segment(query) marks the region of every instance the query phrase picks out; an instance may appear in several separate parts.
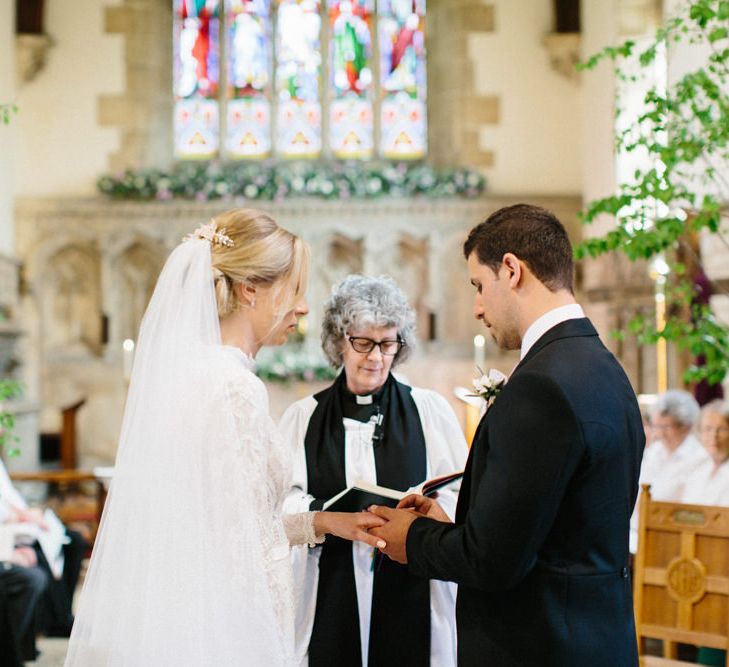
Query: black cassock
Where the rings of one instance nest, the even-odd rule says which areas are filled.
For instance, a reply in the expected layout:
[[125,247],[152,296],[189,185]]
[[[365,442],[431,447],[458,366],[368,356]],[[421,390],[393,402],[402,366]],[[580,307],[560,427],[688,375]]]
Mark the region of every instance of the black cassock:
[[[314,396],[317,406],[310,419],[305,438],[305,444],[309,493],[315,497],[310,509],[319,510],[325,501],[346,488],[345,467],[345,436],[343,418],[348,417],[364,422],[374,419],[378,422],[373,439],[377,484],[404,491],[422,482],[428,473],[425,441],[419,414],[409,387],[390,376],[368,405],[358,404],[354,395],[346,389],[346,379],[343,371],[332,386]],[[377,554],[372,562],[375,569],[370,626],[369,665],[380,667],[390,665],[426,666],[430,664],[430,591],[428,579],[411,576],[407,568]],[[309,666],[314,667],[326,665],[360,665],[362,659],[358,608],[351,542],[330,535],[321,548],[315,618],[309,646]]]

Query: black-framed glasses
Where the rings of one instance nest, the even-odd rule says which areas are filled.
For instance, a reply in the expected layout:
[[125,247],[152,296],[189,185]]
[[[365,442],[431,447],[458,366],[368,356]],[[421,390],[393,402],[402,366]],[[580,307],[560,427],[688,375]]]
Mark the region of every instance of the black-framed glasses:
[[364,337],[359,337],[349,336],[348,339],[352,347],[356,352],[366,354],[371,352],[375,346],[378,346],[382,355],[389,356],[394,356],[407,344],[401,339],[389,339],[377,341]]

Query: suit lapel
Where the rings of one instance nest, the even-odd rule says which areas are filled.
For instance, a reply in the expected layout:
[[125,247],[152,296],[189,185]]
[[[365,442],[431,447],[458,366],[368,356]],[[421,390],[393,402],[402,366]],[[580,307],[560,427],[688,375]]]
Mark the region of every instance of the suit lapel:
[[[480,479],[474,479],[473,461],[478,447],[478,457],[486,456],[489,446],[486,436],[486,422],[489,414],[488,410],[481,420],[475,433],[466,464],[459,494],[456,510],[456,523],[464,523],[469,508],[472,502],[472,495],[478,486]],[[523,359],[518,363],[511,375],[517,372],[526,364],[541,350],[551,343],[562,338],[592,336],[599,335],[587,317],[565,321],[554,326],[535,342]]]

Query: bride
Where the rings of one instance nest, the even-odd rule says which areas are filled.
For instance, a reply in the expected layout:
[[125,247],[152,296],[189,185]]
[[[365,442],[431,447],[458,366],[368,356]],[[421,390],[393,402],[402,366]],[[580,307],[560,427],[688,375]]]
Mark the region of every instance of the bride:
[[262,345],[282,345],[307,309],[304,296],[308,266],[308,247],[260,211],[239,209],[220,215],[185,239],[168,257],[142,323],[112,483],[69,644],[66,666],[169,665],[181,666],[298,665],[294,649],[294,593],[288,545],[320,543],[327,532],[380,547],[385,545],[365,531],[384,522],[368,513],[346,514],[313,511],[283,517],[280,506],[289,484],[289,461],[268,411],[268,397],[263,383],[253,374],[255,356]]

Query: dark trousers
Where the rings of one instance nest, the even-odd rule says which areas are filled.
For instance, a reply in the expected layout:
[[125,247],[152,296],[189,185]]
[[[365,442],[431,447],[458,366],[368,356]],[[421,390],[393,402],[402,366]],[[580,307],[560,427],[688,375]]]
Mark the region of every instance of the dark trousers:
[[66,533],[70,539],[70,543],[63,546],[64,560],[64,565],[61,579],[55,579],[51,573],[50,568],[44,554],[36,543],[35,547],[39,566],[48,576],[49,584],[43,597],[39,604],[39,630],[49,636],[58,636],[69,637],[73,622],[72,608],[73,596],[79,577],[83,558],[88,545],[79,532],[67,529]]
[[10,667],[22,667],[23,663],[21,657],[19,644],[10,609],[10,601],[6,593],[4,585],[0,584],[0,664]]
[[35,644],[35,616],[37,604],[46,588],[48,581],[48,575],[39,567],[22,567],[5,563],[0,563],[0,586],[3,590],[7,606],[6,619],[16,643],[8,648],[11,651],[19,649],[24,660],[34,660],[36,655]]

